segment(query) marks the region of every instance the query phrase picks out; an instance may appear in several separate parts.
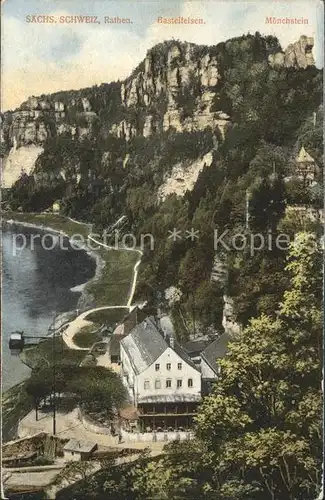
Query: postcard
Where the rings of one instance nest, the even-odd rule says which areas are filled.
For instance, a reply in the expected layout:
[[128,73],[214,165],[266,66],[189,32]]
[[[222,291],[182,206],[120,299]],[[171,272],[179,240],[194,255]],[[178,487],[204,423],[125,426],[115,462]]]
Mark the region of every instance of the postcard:
[[322,500],[324,495],[323,441],[324,429],[323,263],[324,259],[323,92],[324,7],[322,1],[114,0],[4,0],[2,4],[1,118],[2,378],[2,498],[78,500]]

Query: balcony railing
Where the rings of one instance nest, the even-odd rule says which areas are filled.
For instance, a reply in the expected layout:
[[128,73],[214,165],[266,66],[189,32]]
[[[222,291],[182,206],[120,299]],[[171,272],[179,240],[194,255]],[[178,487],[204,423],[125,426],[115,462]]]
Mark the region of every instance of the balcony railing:
[[141,408],[138,407],[137,409],[140,416],[155,416],[176,415],[193,415],[197,413],[197,409],[195,408],[174,408],[176,407],[162,409],[160,408],[149,410]]

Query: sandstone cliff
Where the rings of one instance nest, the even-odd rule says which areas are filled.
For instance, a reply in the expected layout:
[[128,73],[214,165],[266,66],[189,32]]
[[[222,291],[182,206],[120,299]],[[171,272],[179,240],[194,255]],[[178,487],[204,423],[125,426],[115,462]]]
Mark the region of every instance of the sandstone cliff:
[[[228,128],[231,127],[232,118],[221,102],[219,98],[225,83],[224,66],[220,49],[216,46],[209,47],[175,41],[169,41],[158,45],[149,50],[146,57],[125,81],[77,91],[61,92],[47,96],[31,97],[16,110],[7,112],[2,117],[3,122],[2,151],[4,155],[3,180],[5,187],[10,187],[18,178],[22,170],[29,174],[33,169],[37,158],[48,141],[58,136],[65,135],[80,141],[84,139],[94,140],[100,136],[112,135],[126,141],[136,136],[147,138],[156,134],[169,131],[182,132],[201,131],[210,127],[218,140],[222,141]],[[314,64],[312,52],[313,39],[303,36],[295,43],[290,45],[285,51],[277,50],[265,55],[265,63],[271,66],[283,67],[305,68]],[[174,173],[179,180],[185,173],[179,173],[179,167],[175,167]],[[165,178],[167,194],[173,189]],[[184,191],[179,182],[174,191]],[[160,197],[164,198],[163,189]],[[194,173],[194,181],[198,176]]]
[[[182,43],[174,43],[165,55],[160,55],[157,63],[157,49],[151,50],[134,75],[125,81],[121,87],[121,101],[126,110],[140,108],[144,115],[141,131],[132,122],[126,118],[119,123],[112,126],[112,132],[127,140],[134,135],[142,132],[143,136],[147,137],[156,131],[166,131],[173,129],[178,132],[198,130],[202,130],[207,127],[218,128],[222,135],[229,124],[229,116],[221,110],[213,109],[218,88],[222,83],[222,78],[218,66],[217,59],[212,50],[200,56],[198,48],[195,44]],[[157,113],[157,101],[160,105],[160,113]]]
[[298,41],[294,43],[289,45],[284,52],[282,51],[276,53],[269,56],[269,63],[273,66],[281,66],[298,68],[302,68],[304,69],[315,64],[313,55],[312,50],[314,46],[314,39],[311,37],[301,36]]

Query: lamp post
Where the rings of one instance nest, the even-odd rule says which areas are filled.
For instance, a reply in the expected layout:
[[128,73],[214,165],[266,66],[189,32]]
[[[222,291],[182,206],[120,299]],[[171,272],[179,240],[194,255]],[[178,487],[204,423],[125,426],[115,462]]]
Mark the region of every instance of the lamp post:
[[[56,340],[55,329],[53,324],[48,329],[49,333],[53,333],[52,352],[52,394],[53,416],[53,435],[56,436]],[[47,336],[26,336],[22,330],[18,332],[14,332],[10,335],[9,344],[9,348],[12,354],[17,353],[21,353],[25,346],[25,339],[47,340],[51,337]],[[47,360],[48,364],[50,365],[49,361]]]
[[[38,421],[38,408],[39,410],[38,400],[39,399],[35,398],[35,420]],[[47,363],[48,367],[50,367],[50,363],[49,360],[44,357],[42,357],[38,360],[41,361],[45,361]],[[37,364],[36,367],[34,368],[37,368]],[[40,366],[39,371],[41,368]]]

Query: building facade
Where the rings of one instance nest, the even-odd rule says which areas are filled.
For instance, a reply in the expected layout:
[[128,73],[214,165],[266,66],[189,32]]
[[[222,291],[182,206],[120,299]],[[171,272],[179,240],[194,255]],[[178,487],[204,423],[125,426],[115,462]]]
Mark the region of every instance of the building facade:
[[138,412],[139,417],[138,424],[139,430],[148,432],[155,431],[164,431],[185,430],[190,428],[198,405],[201,399],[201,373],[191,360],[184,349],[171,336],[167,337],[152,316],[136,326],[121,342],[120,356],[121,360],[121,373],[123,381],[129,393],[131,399]]

